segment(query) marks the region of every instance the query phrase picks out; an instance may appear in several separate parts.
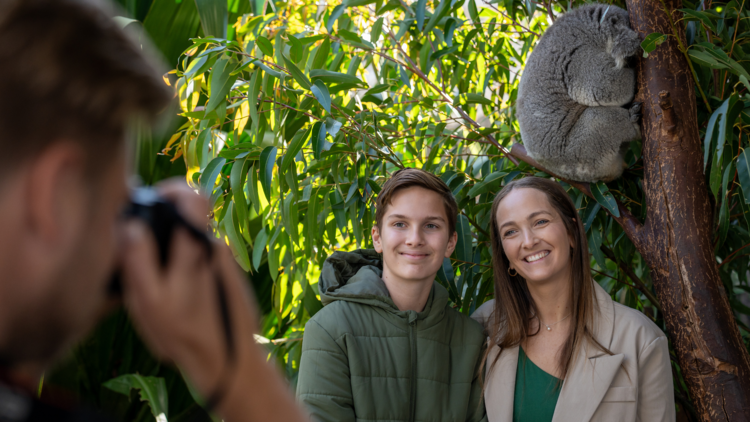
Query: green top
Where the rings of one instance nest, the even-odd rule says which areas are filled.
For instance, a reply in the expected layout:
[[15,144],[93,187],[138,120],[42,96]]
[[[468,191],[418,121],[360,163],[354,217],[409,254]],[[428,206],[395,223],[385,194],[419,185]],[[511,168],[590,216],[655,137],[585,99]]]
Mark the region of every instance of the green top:
[[542,370],[529,359],[521,347],[519,347],[519,355],[517,368],[514,398],[514,405],[513,422],[551,422],[553,417],[560,392],[561,386],[559,379]]

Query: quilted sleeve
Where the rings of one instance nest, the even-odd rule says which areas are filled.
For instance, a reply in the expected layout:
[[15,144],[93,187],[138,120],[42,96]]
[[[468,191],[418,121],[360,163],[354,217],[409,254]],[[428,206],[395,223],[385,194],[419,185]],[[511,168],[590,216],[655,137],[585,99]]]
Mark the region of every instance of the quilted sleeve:
[[474,371],[469,400],[469,407],[466,412],[467,417],[466,421],[471,422],[487,422],[486,410],[483,395],[482,381],[479,375],[479,372],[486,349],[486,342],[485,346],[481,348]]
[[348,357],[333,337],[313,318],[306,325],[303,339],[302,352],[297,388],[297,397],[305,406],[314,420],[324,422],[355,422]]

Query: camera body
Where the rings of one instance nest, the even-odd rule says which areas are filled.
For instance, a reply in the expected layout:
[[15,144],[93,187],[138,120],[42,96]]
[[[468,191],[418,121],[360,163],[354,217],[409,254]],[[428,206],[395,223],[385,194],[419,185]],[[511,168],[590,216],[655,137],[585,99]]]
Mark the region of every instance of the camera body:
[[[123,219],[138,219],[145,223],[150,229],[156,241],[159,261],[163,267],[167,265],[169,259],[170,247],[175,230],[182,227],[198,242],[204,244],[210,258],[211,250],[210,241],[206,234],[187,222],[178,211],[175,205],[164,198],[153,188],[145,187],[132,188],[129,204],[126,207],[123,214]],[[122,292],[121,278],[119,269],[113,276],[109,285],[108,290],[111,295],[120,296]]]

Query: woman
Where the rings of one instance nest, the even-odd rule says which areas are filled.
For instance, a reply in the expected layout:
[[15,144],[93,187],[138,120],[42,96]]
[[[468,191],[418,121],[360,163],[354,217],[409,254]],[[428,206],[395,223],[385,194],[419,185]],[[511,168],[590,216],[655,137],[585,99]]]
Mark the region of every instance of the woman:
[[485,400],[489,422],[508,421],[551,422],[574,421],[675,421],[672,378],[667,339],[662,331],[642,313],[615,302],[591,277],[587,241],[574,204],[561,186],[552,180],[535,177],[528,177],[509,183],[499,192],[493,203],[491,229],[495,290],[495,299],[481,306],[473,316],[488,329],[490,346],[486,356]]

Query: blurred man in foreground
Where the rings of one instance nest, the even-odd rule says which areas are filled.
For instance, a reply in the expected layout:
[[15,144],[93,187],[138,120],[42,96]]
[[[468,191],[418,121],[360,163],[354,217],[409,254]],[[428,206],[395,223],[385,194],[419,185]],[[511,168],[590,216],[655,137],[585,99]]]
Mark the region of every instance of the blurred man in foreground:
[[[225,245],[214,243],[212,256],[182,228],[175,233],[167,266],[160,266],[152,233],[140,222],[123,223],[118,217],[128,198],[125,128],[130,118],[151,116],[165,107],[172,96],[153,65],[101,9],[84,0],[0,0],[0,421],[55,420],[88,420],[75,411],[57,409],[32,400],[32,386],[17,379],[18,368],[42,371],[92,328],[108,308],[107,285],[116,268],[121,268],[125,303],[145,342],[157,356],[176,364],[226,421],[296,421],[304,419],[282,379],[265,360],[266,353],[254,342],[255,310],[246,293],[243,278]],[[174,202],[185,218],[197,228],[207,227],[207,202],[180,183],[162,185],[160,193]],[[234,342],[234,359],[229,359],[215,283],[223,283]]]

